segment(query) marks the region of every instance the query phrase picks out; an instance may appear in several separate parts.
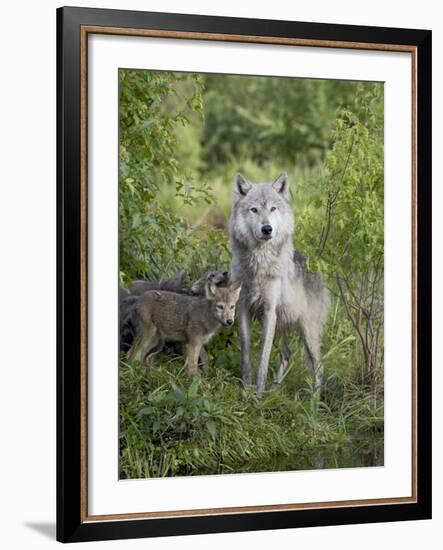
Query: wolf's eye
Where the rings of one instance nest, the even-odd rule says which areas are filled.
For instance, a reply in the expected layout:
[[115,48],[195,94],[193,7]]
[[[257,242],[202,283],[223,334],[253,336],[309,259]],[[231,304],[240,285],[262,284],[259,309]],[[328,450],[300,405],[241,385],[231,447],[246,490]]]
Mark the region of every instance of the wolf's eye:
[[258,212],[257,208],[253,207],[249,210],[251,210],[251,212],[256,213]]
[[222,304],[217,304],[217,309],[222,310],[224,307]]
[[235,307],[235,305],[231,305],[230,308],[232,311]]
[[271,212],[275,211],[276,209],[275,205],[274,207],[273,205],[270,209]]

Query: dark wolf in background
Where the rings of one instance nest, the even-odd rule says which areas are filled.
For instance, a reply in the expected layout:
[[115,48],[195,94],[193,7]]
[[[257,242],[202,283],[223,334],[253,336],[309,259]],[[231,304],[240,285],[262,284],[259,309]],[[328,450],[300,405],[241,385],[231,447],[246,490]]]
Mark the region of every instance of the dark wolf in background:
[[133,281],[129,291],[132,296],[138,296],[149,290],[162,290],[179,293],[184,292],[184,290],[186,275],[185,271],[179,271],[172,277],[168,279],[162,279],[158,281],[145,280],[141,279]]
[[280,362],[275,381],[281,382],[288,364],[290,353],[286,338],[293,329],[297,329],[305,345],[308,365],[314,374],[315,390],[320,391],[324,369],[319,358],[323,330],[329,311],[329,294],[320,275],[306,270],[304,257],[293,248],[292,239],[295,223],[290,201],[290,192],[287,174],[283,173],[273,182],[253,184],[237,173],[234,182],[232,212],[230,223],[230,244],[232,252],[232,279],[242,281],[242,290],[238,306],[239,329],[241,344],[241,368],[243,381],[249,385],[252,381],[250,361],[251,323],[254,318],[262,320],[262,336],[261,355],[257,375],[257,388],[260,393],[265,389],[270,355],[275,335],[280,339]]

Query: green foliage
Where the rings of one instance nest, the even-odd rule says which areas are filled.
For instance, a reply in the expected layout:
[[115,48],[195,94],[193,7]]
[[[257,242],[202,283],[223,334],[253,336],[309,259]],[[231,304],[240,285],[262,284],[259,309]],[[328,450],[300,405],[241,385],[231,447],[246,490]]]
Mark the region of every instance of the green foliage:
[[[313,252],[314,266],[333,279],[336,272],[345,275],[363,272],[383,254],[384,225],[383,126],[383,88],[379,85],[374,85],[369,90],[367,85],[359,89],[351,109],[343,109],[339,110],[332,135],[332,146],[325,158],[325,173],[319,180],[317,194],[313,196],[312,201],[298,217],[299,235],[306,236],[305,245]],[[321,209],[321,215],[313,215],[311,204]]]
[[205,103],[206,115],[204,135],[204,159],[209,170],[217,169],[233,159],[249,159],[260,165],[270,160],[277,161],[287,164],[299,163],[312,165],[323,157],[330,144],[330,132],[333,127],[336,109],[351,102],[357,88],[358,83],[339,81],[324,81],[271,77],[255,77],[207,75],[205,79]]
[[[119,188],[120,254],[120,280],[124,285],[136,277],[144,276],[156,278],[173,273],[186,260],[200,258],[199,243],[186,220],[168,206],[159,202],[160,190],[165,186],[173,186],[176,195],[184,205],[200,201],[211,201],[210,189],[205,185],[196,186],[191,176],[181,171],[175,153],[177,146],[177,127],[187,125],[191,114],[201,112],[201,78],[196,75],[182,75],[175,73],[126,70],[119,71],[120,85],[120,158]],[[212,236],[212,243],[218,239]]]
[[379,435],[383,425],[383,404],[376,394],[352,385],[344,379],[336,378],[330,392],[330,402],[321,401],[306,387],[297,386],[296,377],[291,375],[282,387],[269,392],[260,400],[253,390],[244,388],[236,377],[227,369],[213,367],[208,378],[188,378],[180,362],[163,359],[151,369],[121,361],[120,392],[120,441],[121,449],[120,478],[140,478],[206,474],[290,470],[381,463],[383,442]]
[[379,84],[360,85],[350,109],[342,109],[338,112],[335,128],[332,134],[333,144],[326,156],[324,176],[318,179],[317,192],[299,215],[298,237],[302,240],[302,247],[310,252],[311,266],[321,271],[344,306],[344,311],[356,335],[356,365],[359,378],[366,382],[381,381],[383,356],[383,302],[384,198],[383,87]]

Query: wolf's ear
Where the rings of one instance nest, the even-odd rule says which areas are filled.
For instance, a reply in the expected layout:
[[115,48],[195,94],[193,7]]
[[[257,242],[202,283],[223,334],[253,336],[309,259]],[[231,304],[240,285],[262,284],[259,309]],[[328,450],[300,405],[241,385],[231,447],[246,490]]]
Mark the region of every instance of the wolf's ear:
[[235,174],[234,183],[234,193],[235,193],[241,196],[246,196],[252,187],[252,184],[245,179],[240,173]]
[[181,270],[175,274],[173,278],[179,285],[184,286],[185,281],[187,276],[187,272],[185,270]]
[[275,190],[287,200],[289,201],[290,199],[290,190],[289,185],[288,176],[286,172],[282,172],[278,177],[273,183],[272,185]]
[[232,284],[229,289],[230,294],[233,296],[236,301],[238,300],[241,290],[241,282],[242,281],[238,280]]
[[207,279],[205,286],[205,295],[206,299],[210,300],[214,300],[216,293],[216,286],[212,281],[208,280]]

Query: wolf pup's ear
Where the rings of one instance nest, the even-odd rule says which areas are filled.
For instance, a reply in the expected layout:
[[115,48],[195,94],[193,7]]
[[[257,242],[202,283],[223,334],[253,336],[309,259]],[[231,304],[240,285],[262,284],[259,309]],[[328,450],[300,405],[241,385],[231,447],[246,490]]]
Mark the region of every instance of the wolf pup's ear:
[[230,286],[229,291],[236,301],[238,300],[241,290],[241,281],[239,280],[235,282]]
[[207,280],[205,286],[205,295],[206,299],[210,300],[214,300],[216,293],[216,286],[211,280]]
[[175,274],[173,278],[177,281],[179,285],[183,286],[185,282],[187,275],[186,271],[182,270],[181,270]]
[[290,199],[290,192],[289,185],[288,176],[286,172],[282,172],[278,177],[273,183],[272,185],[275,190],[287,200],[289,201]]
[[252,184],[245,179],[240,173],[235,174],[234,183],[234,193],[235,193],[241,196],[246,196],[252,187]]

